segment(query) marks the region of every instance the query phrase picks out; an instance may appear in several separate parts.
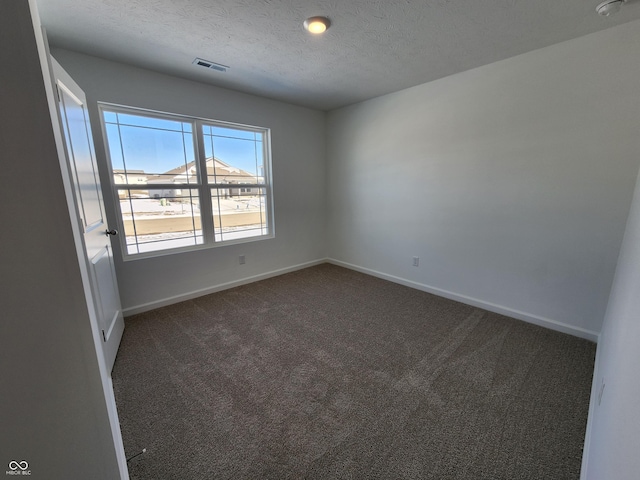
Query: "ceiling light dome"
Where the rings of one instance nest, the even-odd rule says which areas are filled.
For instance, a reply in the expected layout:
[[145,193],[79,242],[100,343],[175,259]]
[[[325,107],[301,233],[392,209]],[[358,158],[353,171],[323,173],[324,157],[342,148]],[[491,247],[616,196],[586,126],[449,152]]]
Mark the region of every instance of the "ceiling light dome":
[[327,17],[317,16],[315,17],[311,17],[305,20],[303,24],[305,29],[311,33],[315,34],[319,34],[324,32],[328,29],[330,25],[330,21]]
[[608,0],[599,4],[596,8],[597,13],[603,16],[607,17],[619,11],[621,7],[627,0]]

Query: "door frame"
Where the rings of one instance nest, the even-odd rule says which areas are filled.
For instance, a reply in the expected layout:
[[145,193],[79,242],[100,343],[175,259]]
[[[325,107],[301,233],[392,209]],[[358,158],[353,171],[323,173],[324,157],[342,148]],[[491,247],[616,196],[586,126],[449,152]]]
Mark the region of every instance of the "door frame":
[[79,225],[78,206],[72,184],[72,178],[67,156],[61,118],[58,106],[56,84],[53,74],[52,59],[45,29],[38,24],[34,24],[36,33],[41,29],[42,37],[36,36],[38,43],[42,38],[42,48],[38,48],[48,103],[63,181],[75,244],[87,308],[90,319],[94,348],[99,369],[105,404],[108,414],[112,437],[117,459],[121,480],[129,480],[127,464],[110,372],[107,367],[105,358],[102,352],[102,336],[99,328],[94,295],[91,290],[90,273],[87,262],[83,235]]

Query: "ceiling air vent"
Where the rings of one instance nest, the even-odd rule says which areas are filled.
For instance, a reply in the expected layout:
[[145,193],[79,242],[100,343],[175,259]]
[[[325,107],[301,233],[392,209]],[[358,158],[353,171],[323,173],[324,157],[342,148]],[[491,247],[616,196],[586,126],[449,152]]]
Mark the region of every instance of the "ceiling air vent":
[[192,63],[196,65],[221,72],[226,72],[230,67],[220,64],[199,58],[196,57]]

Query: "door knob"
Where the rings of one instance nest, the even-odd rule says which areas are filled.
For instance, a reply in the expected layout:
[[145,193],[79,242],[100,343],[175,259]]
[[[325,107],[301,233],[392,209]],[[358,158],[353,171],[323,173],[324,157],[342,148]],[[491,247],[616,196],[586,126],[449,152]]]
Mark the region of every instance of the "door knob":
[[118,231],[114,229],[109,230],[108,228],[105,232],[106,235],[109,236],[116,236],[118,233]]

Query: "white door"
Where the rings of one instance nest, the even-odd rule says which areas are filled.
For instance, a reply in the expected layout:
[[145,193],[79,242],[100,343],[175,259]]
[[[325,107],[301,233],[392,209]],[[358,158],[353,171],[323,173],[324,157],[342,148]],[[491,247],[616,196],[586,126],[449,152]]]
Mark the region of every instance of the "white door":
[[75,203],[77,218],[83,237],[87,264],[97,317],[103,341],[102,345],[107,367],[111,372],[124,328],[124,324],[116,278],[111,245],[111,236],[117,235],[116,231],[108,228],[104,213],[104,207],[88,115],[85,94],[67,73],[62,68],[56,60],[51,58],[59,104],[59,111],[64,132],[67,161],[75,196]]

